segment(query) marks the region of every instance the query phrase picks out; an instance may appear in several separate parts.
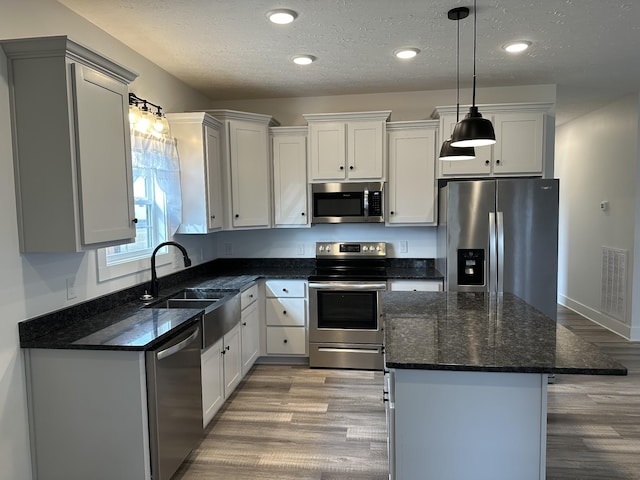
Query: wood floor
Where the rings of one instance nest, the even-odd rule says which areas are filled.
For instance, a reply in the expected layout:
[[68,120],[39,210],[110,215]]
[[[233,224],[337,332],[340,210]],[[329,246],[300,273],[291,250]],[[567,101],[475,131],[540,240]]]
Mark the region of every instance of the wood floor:
[[[205,438],[176,474],[174,480],[214,480],[218,479],[275,480],[388,480],[384,406],[381,401],[382,372],[315,369],[291,366],[256,365],[208,427]],[[548,390],[547,480],[640,480],[640,343],[631,343],[560,306],[558,321],[623,363],[630,370],[627,377],[559,375]]]

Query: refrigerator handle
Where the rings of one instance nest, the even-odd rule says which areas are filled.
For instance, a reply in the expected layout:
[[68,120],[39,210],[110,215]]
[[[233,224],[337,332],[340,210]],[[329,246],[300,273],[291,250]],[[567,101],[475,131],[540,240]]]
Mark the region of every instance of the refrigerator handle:
[[489,232],[489,268],[488,291],[490,293],[494,293],[497,291],[498,273],[497,256],[498,254],[497,250],[496,229],[496,216],[495,212],[489,212],[489,226],[488,224]]
[[504,252],[504,217],[503,212],[500,211],[496,213],[497,248],[497,293],[503,293],[504,287],[504,259],[505,261]]

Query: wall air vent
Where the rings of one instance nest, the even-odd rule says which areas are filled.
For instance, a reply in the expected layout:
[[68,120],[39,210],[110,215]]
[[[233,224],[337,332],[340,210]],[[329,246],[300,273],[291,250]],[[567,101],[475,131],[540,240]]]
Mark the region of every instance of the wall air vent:
[[602,246],[602,253],[601,292],[601,311],[606,314],[624,323],[628,323],[626,316],[627,276],[627,258],[628,254],[627,250],[618,249]]

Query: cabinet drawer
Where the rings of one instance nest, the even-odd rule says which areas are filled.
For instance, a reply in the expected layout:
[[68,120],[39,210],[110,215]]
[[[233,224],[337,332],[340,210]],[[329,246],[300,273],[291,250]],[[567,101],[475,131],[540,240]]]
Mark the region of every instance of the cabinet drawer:
[[306,352],[306,341],[305,328],[301,327],[282,327],[272,326],[267,328],[267,354],[291,354],[304,355]]
[[252,303],[257,300],[258,296],[258,286],[255,284],[249,288],[241,293],[241,309],[245,308]]
[[442,281],[438,280],[391,280],[389,283],[389,291],[443,291],[443,286]]
[[303,298],[268,298],[266,301],[266,321],[267,325],[281,325],[300,326],[304,327],[306,324],[306,300]]
[[306,297],[306,282],[303,280],[267,280],[265,284],[266,286],[266,297]]

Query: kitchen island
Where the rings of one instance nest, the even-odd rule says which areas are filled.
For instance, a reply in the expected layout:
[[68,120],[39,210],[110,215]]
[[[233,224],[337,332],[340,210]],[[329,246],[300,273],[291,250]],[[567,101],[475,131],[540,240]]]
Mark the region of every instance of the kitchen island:
[[547,391],[548,376],[553,374],[626,375],[627,369],[514,295],[495,295],[472,293],[388,292],[382,295],[385,326],[385,380],[390,446],[390,470],[395,480],[442,479],[540,480],[545,478],[546,449]]

